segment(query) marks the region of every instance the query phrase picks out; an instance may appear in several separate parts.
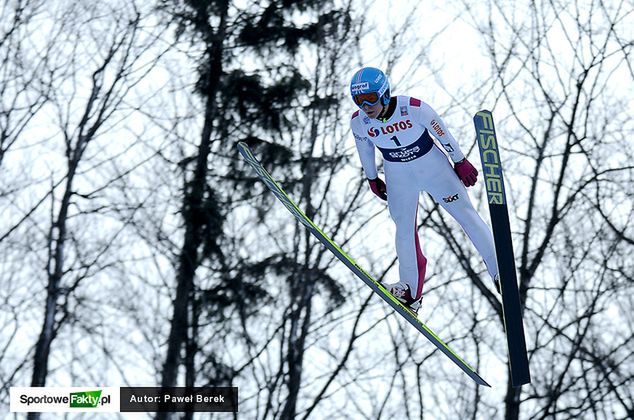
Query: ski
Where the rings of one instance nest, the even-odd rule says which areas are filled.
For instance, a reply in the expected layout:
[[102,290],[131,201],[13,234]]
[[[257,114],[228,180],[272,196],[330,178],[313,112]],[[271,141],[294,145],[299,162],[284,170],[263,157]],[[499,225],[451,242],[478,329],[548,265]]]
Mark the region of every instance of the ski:
[[500,154],[492,115],[490,111],[481,110],[473,118],[475,126],[486,188],[500,278],[501,288],[504,325],[506,331],[512,387],[517,387],[531,382],[521,311],[514,256]]
[[490,386],[472,367],[459,356],[429,328],[387,291],[385,287],[364,270],[311,220],[301,210],[291,199],[252,153],[247,144],[239,141],[238,146],[240,154],[255,171],[257,175],[294,217],[305,227],[328,249],[368,286],[439,349],[443,353],[479,385]]

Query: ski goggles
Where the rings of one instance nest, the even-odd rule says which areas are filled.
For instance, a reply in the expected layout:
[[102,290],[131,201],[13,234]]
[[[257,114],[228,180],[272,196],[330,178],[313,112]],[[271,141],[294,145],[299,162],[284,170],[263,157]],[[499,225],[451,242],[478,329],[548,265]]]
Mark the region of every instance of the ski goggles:
[[353,99],[355,103],[358,107],[362,107],[365,104],[372,106],[379,102],[380,98],[377,92],[372,92],[368,93],[364,93],[353,95]]

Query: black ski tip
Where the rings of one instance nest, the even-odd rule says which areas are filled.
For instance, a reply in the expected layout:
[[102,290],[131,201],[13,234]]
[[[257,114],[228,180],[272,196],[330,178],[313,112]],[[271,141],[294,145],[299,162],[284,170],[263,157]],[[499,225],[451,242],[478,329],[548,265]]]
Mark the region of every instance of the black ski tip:
[[487,387],[492,388],[490,384],[489,384],[480,376],[476,373],[474,371],[474,373],[476,377],[472,377],[475,381],[479,385]]

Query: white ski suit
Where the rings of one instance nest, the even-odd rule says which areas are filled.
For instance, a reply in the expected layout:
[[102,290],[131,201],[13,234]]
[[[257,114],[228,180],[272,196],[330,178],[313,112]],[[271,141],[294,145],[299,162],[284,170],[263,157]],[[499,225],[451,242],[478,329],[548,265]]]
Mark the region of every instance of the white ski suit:
[[406,96],[396,96],[391,99],[397,103],[393,113],[387,120],[370,119],[362,110],[354,112],[350,123],[363,169],[368,180],[378,177],[375,156],[375,146],[383,155],[388,207],[396,226],[396,250],[399,262],[399,273],[401,282],[408,284],[415,299],[420,298],[424,284],[427,260],[421,250],[417,228],[417,210],[420,191],[426,191],[460,224],[482,257],[492,279],[498,272],[493,240],[491,232],[471,203],[466,189],[454,171],[447,157],[436,145],[430,135],[430,131],[443,147],[454,162],[460,162],[464,156],[459,146],[437,113],[428,105],[418,99]]

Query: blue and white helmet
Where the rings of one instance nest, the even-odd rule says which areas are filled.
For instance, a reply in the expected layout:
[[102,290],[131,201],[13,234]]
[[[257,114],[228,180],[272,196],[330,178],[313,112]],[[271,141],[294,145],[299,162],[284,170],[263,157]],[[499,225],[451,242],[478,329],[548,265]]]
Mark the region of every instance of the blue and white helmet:
[[390,100],[390,87],[388,78],[382,70],[372,67],[364,67],[356,72],[351,81],[350,88],[351,95],[356,105],[360,108],[365,104],[372,106],[376,104],[380,100],[383,105],[387,105]]

